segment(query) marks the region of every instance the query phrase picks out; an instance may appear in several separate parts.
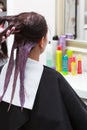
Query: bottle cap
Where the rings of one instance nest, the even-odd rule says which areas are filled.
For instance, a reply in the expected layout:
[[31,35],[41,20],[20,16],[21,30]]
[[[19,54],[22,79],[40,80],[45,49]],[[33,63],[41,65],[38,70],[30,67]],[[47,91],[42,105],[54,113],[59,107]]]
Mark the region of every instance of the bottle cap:
[[59,39],[57,34],[56,36],[55,34],[55,37],[54,35],[52,39],[54,40],[58,40]]
[[57,48],[57,50],[62,50],[62,46],[60,45],[58,45]]
[[68,60],[68,56],[66,55],[64,55],[63,58],[64,60]]
[[74,55],[72,58],[72,62],[76,62],[76,57]]
[[60,43],[65,42],[66,38],[66,36],[65,35],[61,35],[59,38],[59,43],[62,44]]
[[72,50],[67,50],[67,55],[68,57],[72,57],[73,53]]
[[78,60],[81,61],[82,59],[82,57],[79,53],[78,58]]

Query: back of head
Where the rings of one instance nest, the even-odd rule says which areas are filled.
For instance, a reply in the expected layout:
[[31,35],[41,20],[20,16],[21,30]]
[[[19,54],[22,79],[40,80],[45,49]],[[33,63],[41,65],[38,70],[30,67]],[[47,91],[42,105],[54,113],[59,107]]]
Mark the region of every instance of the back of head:
[[18,15],[13,16],[9,16],[1,17],[0,19],[0,23],[7,21],[9,26],[8,25],[8,29],[13,26],[15,27],[15,31],[14,34],[20,35],[21,38],[25,40],[33,41],[37,42],[39,40],[44,36],[46,35],[47,31],[47,26],[45,18],[41,15],[37,13],[33,12],[23,12],[25,13],[21,13]]
[[[23,14],[24,17],[22,17],[24,21],[23,20],[23,24],[22,22],[20,26],[21,26],[21,27],[20,31],[21,35],[25,37],[25,39],[29,39],[28,40],[37,42],[39,40],[44,36],[46,36],[47,31],[47,27],[46,22],[43,16],[34,12],[32,12],[28,14],[27,13]],[[19,16],[20,21],[21,20],[21,16]],[[27,17],[25,20],[24,16],[25,18],[27,15]]]

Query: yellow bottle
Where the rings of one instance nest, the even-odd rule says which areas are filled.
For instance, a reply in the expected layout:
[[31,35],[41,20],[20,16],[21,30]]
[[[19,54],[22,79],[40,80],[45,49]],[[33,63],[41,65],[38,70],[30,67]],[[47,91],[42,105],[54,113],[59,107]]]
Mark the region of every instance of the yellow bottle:
[[59,44],[56,51],[56,70],[59,72],[63,71],[62,70],[62,48]]

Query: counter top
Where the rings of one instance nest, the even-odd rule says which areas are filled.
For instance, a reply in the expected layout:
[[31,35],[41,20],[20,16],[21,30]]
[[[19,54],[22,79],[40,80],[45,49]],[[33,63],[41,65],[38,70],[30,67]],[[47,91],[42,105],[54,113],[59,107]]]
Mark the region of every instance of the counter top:
[[63,75],[67,81],[68,81],[71,86],[80,97],[84,99],[87,99],[87,73],[82,73],[84,74],[78,74],[74,76],[73,76],[70,74],[69,74],[65,76]]

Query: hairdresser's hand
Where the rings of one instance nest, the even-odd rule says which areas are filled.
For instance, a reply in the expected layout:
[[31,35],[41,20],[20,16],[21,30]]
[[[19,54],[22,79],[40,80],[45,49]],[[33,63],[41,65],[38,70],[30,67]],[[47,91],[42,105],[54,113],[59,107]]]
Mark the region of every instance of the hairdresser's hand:
[[1,37],[0,35],[0,43],[3,43],[7,38],[8,37],[12,34],[14,33],[15,29],[15,27],[10,28],[12,29],[8,29],[0,33]]

